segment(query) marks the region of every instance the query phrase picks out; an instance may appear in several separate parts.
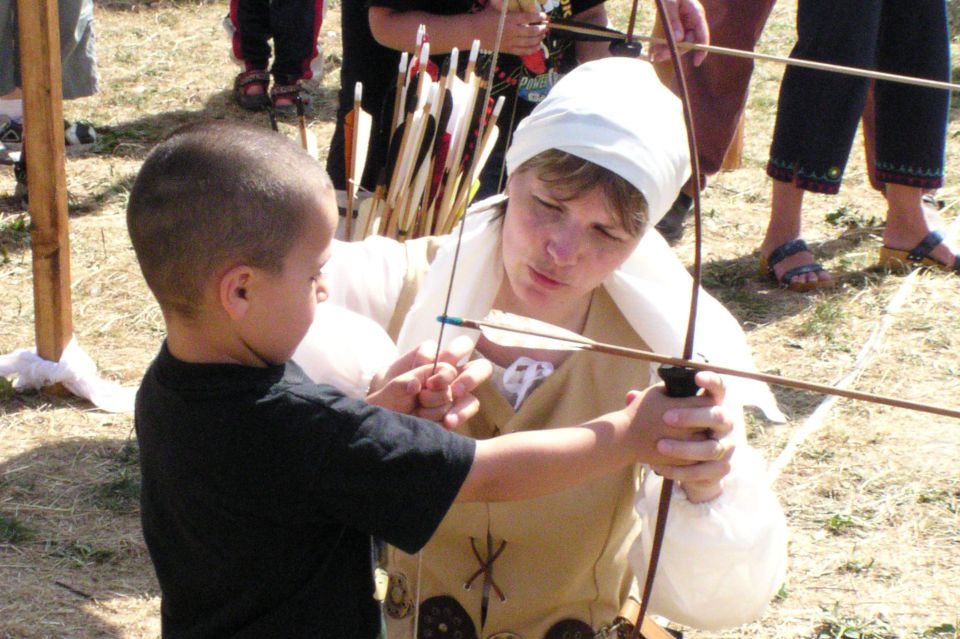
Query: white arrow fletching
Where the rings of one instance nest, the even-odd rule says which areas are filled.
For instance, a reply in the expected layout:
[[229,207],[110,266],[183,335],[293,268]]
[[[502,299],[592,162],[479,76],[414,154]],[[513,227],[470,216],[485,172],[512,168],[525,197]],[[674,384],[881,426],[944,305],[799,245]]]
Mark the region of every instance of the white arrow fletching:
[[542,321],[493,309],[486,316],[482,322],[482,333],[491,342],[506,347],[540,350],[555,350],[568,351],[589,348],[593,341],[576,333]]

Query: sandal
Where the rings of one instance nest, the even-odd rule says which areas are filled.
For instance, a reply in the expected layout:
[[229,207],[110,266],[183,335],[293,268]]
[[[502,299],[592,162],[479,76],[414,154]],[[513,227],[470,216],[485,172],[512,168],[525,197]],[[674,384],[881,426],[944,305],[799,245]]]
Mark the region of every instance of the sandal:
[[814,262],[796,267],[785,272],[778,278],[775,272],[774,267],[786,258],[801,252],[807,252],[812,253],[804,240],[798,239],[784,243],[773,250],[769,256],[760,256],[760,268],[761,276],[770,278],[779,286],[793,291],[802,292],[814,290],[821,288],[826,288],[832,285],[832,280],[822,280],[793,282],[794,277],[808,273],[818,273],[826,271],[819,263]]
[[[270,75],[264,70],[252,69],[240,73],[235,77],[233,92],[235,100],[243,109],[251,111],[261,111],[271,104],[268,90]],[[258,93],[247,93],[247,88],[258,85],[262,90]]]
[[297,114],[297,102],[298,98],[302,101],[304,110],[308,110],[311,103],[310,97],[302,88],[299,83],[288,85],[280,85],[274,84],[270,91],[270,97],[275,111],[280,114],[289,116]]
[[944,235],[939,231],[933,230],[918,244],[910,251],[881,246],[878,266],[893,271],[906,272],[918,267],[928,268],[944,272],[960,274],[960,255],[955,255],[953,264],[946,264],[930,256],[933,249],[944,241]]

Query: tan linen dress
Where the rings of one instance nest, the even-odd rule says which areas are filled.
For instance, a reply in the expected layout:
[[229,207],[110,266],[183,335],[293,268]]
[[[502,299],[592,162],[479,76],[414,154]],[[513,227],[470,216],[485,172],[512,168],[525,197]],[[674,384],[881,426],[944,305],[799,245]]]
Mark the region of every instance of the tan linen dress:
[[[486,638],[507,632],[525,639],[541,639],[558,620],[577,618],[595,629],[612,621],[634,583],[625,555],[639,532],[639,520],[633,508],[641,470],[636,465],[554,495],[524,502],[463,504],[453,506],[421,554],[419,593],[421,602],[442,594],[455,598],[471,618],[479,637]],[[481,412],[464,426],[464,434],[480,439],[521,431],[574,425],[623,407],[626,391],[648,386],[649,366],[643,362],[583,352],[570,355],[526,400],[516,412],[489,380],[477,390]],[[389,638],[413,637],[413,600],[417,591],[418,558],[390,547],[388,561],[394,604],[385,606]],[[647,348],[602,288],[593,295],[584,333],[587,337],[642,349]],[[395,335],[411,302],[418,278],[413,274],[406,281],[391,328]],[[417,243],[408,243],[409,264],[426,265],[430,252],[416,260]],[[481,612],[485,578],[489,581],[486,623],[481,628]],[[473,549],[484,562],[499,549],[486,574]],[[399,598],[407,605],[395,605]]]

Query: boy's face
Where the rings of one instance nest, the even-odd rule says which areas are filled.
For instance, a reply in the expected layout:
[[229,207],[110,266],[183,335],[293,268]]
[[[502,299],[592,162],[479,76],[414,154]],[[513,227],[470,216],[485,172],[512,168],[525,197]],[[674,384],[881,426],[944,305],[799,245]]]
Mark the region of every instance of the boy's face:
[[281,364],[289,360],[313,321],[317,304],[327,299],[327,288],[321,270],[330,257],[331,243],[336,223],[336,204],[332,193],[319,192],[315,210],[304,230],[302,237],[284,259],[282,273],[258,271],[260,282],[255,300],[251,299],[246,338],[248,344],[262,360],[269,364]]

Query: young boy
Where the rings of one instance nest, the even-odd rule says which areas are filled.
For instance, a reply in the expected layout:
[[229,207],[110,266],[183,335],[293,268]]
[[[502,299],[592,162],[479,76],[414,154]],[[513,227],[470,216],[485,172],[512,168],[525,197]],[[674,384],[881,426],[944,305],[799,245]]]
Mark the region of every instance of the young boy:
[[[127,224],[142,271],[164,314],[168,336],[137,394],[136,424],[142,472],[142,524],[162,593],[161,617],[164,637],[377,637],[380,629],[379,607],[373,596],[371,536],[413,553],[425,544],[453,501],[495,501],[544,495],[636,462],[673,463],[655,452],[658,438],[687,438],[724,421],[723,408],[701,409],[723,401],[722,384],[707,382],[708,395],[681,403],[658,392],[631,395],[628,407],[576,427],[520,433],[477,442],[418,418],[399,414],[348,398],[331,387],[313,384],[289,359],[328,292],[321,270],[328,256],[337,213],[332,187],[322,168],[293,143],[264,130],[226,121],[186,126],[156,148],[146,160],[131,192]],[[428,366],[410,373],[439,392],[454,382],[450,366],[430,380]],[[661,419],[666,409],[679,416],[678,427],[666,428]],[[388,381],[371,399],[383,401],[393,382]]]

